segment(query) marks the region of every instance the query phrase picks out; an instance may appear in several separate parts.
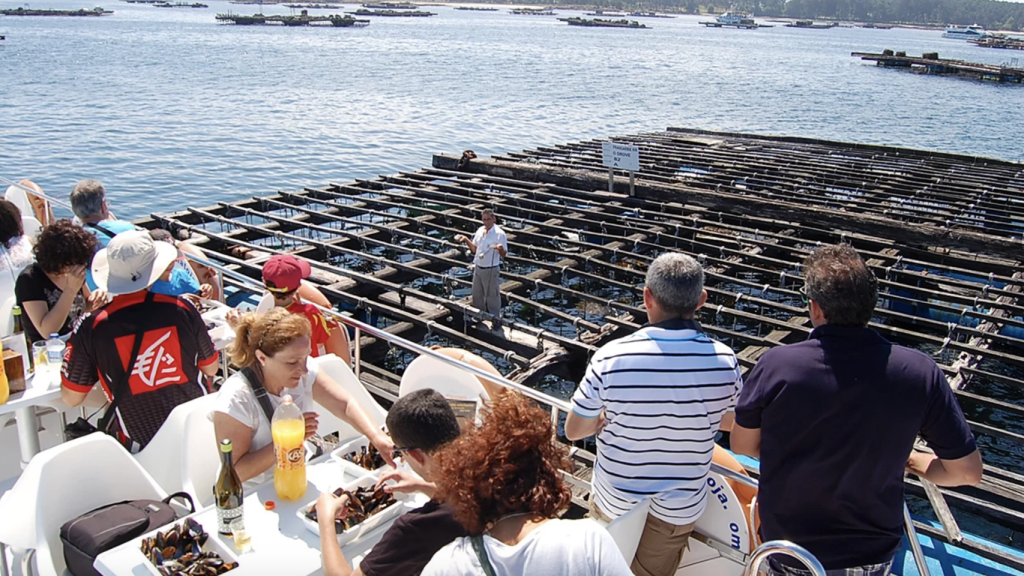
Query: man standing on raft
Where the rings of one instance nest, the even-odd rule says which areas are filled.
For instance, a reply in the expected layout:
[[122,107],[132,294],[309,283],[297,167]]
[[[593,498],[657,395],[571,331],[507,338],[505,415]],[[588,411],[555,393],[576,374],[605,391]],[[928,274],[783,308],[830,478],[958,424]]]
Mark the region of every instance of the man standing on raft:
[[475,233],[471,239],[461,233],[455,237],[455,241],[465,243],[469,249],[475,253],[472,296],[472,305],[483,313],[492,317],[492,329],[497,330],[500,326],[500,283],[499,272],[502,259],[506,256],[508,247],[506,234],[496,223],[496,216],[490,208],[482,211],[482,225]]

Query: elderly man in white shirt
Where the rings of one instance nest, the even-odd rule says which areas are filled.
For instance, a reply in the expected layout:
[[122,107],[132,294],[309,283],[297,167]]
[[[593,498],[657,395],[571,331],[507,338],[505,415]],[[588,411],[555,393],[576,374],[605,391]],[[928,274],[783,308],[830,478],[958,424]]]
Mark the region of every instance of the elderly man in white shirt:
[[482,213],[482,225],[475,233],[471,239],[461,234],[455,237],[456,242],[464,242],[475,254],[472,299],[472,306],[493,317],[493,326],[495,330],[500,324],[500,284],[499,271],[502,258],[506,256],[508,247],[506,234],[496,223],[496,216],[492,210],[486,208]]

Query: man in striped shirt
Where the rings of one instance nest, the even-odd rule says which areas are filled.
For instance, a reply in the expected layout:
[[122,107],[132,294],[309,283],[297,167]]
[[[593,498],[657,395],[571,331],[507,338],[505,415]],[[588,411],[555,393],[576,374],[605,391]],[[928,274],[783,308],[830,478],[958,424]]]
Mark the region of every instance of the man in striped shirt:
[[704,334],[693,316],[706,300],[703,269],[692,257],[669,252],[655,259],[647,272],[644,300],[650,322],[632,335],[608,343],[595,354],[575,395],[565,426],[566,437],[574,441],[597,433],[597,462],[594,470],[591,506],[594,515],[609,520],[625,513],[644,498],[651,498],[651,508],[631,568],[636,576],[670,576],[676,573],[695,522],[706,508],[707,480],[717,430],[731,428],[732,411],[743,384],[734,351]]

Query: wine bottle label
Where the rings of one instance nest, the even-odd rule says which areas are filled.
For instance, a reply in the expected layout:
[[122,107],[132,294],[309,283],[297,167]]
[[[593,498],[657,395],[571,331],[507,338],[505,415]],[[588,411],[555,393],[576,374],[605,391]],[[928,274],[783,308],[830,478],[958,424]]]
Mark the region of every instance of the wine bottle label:
[[299,445],[298,447],[287,449],[275,446],[277,464],[277,468],[283,470],[292,470],[304,466],[305,462],[305,449],[304,445]]
[[234,508],[225,508],[217,507],[218,531],[223,534],[231,534],[230,523],[243,517],[243,509],[242,505]]

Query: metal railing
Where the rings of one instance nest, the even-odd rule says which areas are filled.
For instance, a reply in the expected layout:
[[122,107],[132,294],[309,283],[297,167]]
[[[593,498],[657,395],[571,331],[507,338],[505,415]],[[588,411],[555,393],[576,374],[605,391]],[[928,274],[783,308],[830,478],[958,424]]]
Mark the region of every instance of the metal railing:
[[755,576],[763,562],[773,555],[779,554],[797,559],[805,565],[814,576],[826,576],[825,569],[813,555],[801,546],[788,541],[777,540],[764,543],[755,549],[748,560],[742,576]]

